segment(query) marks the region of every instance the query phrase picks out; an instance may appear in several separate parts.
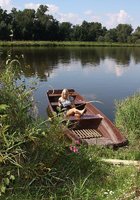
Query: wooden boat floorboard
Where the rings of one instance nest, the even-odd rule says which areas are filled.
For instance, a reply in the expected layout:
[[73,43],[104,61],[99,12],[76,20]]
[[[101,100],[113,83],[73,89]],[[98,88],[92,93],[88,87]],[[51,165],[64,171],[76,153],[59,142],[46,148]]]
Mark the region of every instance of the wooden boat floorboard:
[[73,133],[78,135],[79,137],[80,138],[85,139],[94,138],[98,138],[102,136],[97,130],[93,129],[83,129],[79,130],[72,130]]

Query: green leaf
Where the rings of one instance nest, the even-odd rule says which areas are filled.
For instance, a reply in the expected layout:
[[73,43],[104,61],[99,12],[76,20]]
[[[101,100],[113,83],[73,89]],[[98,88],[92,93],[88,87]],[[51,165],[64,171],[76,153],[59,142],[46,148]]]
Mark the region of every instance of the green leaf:
[[5,178],[4,181],[7,186],[8,186],[10,182],[9,178]]
[[2,193],[5,193],[6,188],[3,184],[1,187],[2,188],[0,188]]
[[9,176],[11,172],[9,171],[7,171],[7,175]]
[[0,156],[0,163],[2,163],[4,159],[4,157],[2,156]]
[[45,136],[45,132],[43,130],[42,135]]
[[13,180],[11,181],[15,180],[15,176],[13,175],[11,175],[10,178],[10,180]]
[[7,59],[6,61],[6,65],[8,65],[10,63],[11,59]]
[[0,104],[0,111],[2,111],[6,110],[9,106],[5,104]]

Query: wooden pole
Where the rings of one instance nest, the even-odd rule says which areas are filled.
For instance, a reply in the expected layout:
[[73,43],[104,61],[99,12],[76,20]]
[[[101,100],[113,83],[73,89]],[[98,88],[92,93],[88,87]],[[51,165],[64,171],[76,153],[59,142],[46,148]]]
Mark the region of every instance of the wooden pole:
[[111,164],[118,165],[131,165],[135,166],[140,167],[140,161],[127,160],[113,159],[100,159],[104,162],[111,163]]

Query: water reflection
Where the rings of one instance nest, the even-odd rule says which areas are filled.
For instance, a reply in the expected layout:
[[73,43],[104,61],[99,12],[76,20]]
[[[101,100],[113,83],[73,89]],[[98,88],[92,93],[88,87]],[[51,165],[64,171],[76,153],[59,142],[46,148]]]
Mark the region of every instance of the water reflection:
[[97,67],[99,65],[102,58],[101,51],[98,50],[100,49],[93,48],[89,49],[91,48],[83,47],[85,48],[76,48],[74,49],[73,58],[72,56],[73,60],[78,61],[80,60],[82,67],[86,67],[88,65],[92,65],[92,67]]
[[[140,48],[135,48],[103,47],[94,47],[55,48],[46,48],[13,48],[12,50],[13,54],[18,55],[24,54],[25,59],[22,65],[23,75],[27,82],[32,78],[35,79],[37,78],[39,82],[39,87],[35,94],[36,98],[39,103],[39,111],[41,115],[46,116],[45,109],[47,105],[45,95],[45,93],[49,86],[56,88],[74,88],[77,90],[89,100],[100,100],[105,104],[97,104],[96,106],[104,112],[110,119],[114,120],[114,100],[123,98],[132,94],[140,88],[140,80],[139,76],[140,72],[140,55],[139,57]],[[7,53],[7,49],[3,47],[0,57],[0,62],[2,63]]]
[[109,50],[105,51],[108,53],[105,53],[105,57],[107,57],[114,60],[118,65],[122,65],[127,66],[129,65],[133,49],[131,48],[121,47],[118,47],[114,48],[106,48]]
[[[28,77],[32,76],[36,74],[41,78],[39,79],[45,79],[46,77],[46,69],[48,76],[52,73],[53,69],[58,67],[57,66],[60,64],[67,66],[72,62],[79,62],[80,60],[81,65],[83,68],[91,66],[94,67],[98,67],[101,63],[103,61],[107,58],[110,60],[113,60],[116,66],[116,70],[118,74],[122,73],[120,69],[121,68],[125,67],[129,67],[130,63],[130,62],[133,58],[134,64],[138,64],[140,62],[140,58],[139,53],[140,49],[138,48],[115,47],[108,48],[110,47],[97,47],[93,48],[85,47],[76,47],[74,48],[14,48],[12,52],[16,55],[22,54],[21,53],[25,55],[25,66],[27,66],[23,68],[24,74]],[[6,55],[7,49],[4,49],[4,51],[0,56],[0,60],[2,63],[2,61]]]

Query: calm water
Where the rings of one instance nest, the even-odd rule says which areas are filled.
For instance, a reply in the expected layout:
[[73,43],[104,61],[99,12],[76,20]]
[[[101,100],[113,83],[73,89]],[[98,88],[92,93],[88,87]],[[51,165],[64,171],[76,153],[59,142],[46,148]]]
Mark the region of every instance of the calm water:
[[[37,85],[37,89],[35,93],[35,98],[37,102],[38,107],[40,116],[47,117],[46,109],[47,103],[45,94],[48,89],[69,88],[73,88],[86,98],[88,100],[99,100],[103,102],[103,104],[98,103],[94,103],[97,107],[109,117],[112,121],[114,120],[115,112],[114,100],[119,100],[131,95],[140,90],[140,48],[120,48],[90,47],[91,48],[85,47],[76,47],[72,48],[15,48],[11,51],[18,55],[24,54],[25,58],[23,69],[23,73],[22,78],[25,78],[26,85],[30,85],[32,81],[36,80],[38,84]],[[2,49],[1,60],[5,57],[7,49]]]

